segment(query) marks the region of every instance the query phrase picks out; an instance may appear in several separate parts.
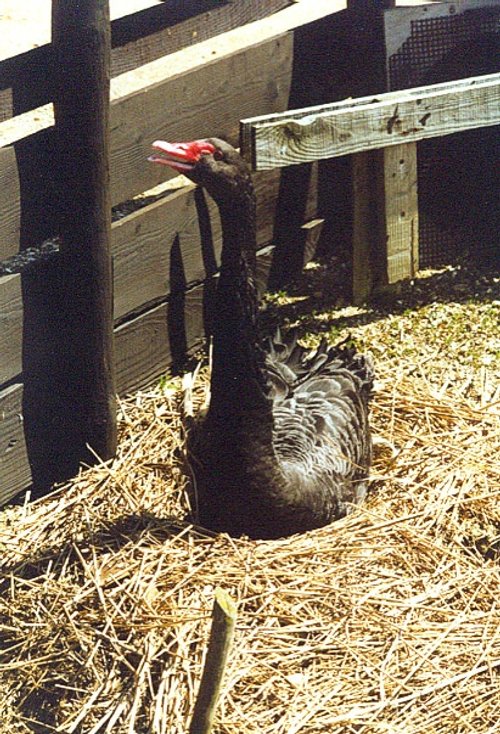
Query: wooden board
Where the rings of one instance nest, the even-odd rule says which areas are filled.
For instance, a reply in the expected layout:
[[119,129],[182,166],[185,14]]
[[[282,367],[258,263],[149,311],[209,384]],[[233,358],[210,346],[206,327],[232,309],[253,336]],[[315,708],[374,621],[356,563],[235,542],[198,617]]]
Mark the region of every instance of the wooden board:
[[[112,154],[111,173],[112,200],[115,204],[152,187],[169,176],[166,170],[145,163],[152,141],[159,137],[178,139],[211,135],[226,136],[234,142],[238,139],[238,119],[257,112],[265,114],[286,108],[290,83],[294,29],[345,8],[344,0],[316,0],[314,8],[305,3],[297,3],[273,15],[164,57],[112,80],[111,141]],[[25,124],[29,126],[32,134],[53,124],[50,109],[40,108]],[[21,132],[6,123],[0,125],[0,145],[14,144],[26,135],[25,126]]]
[[0,148],[0,188],[2,192],[2,207],[0,233],[0,261],[18,252],[19,248],[21,208],[19,176],[14,147]]
[[354,153],[441,136],[472,129],[500,124],[500,73],[448,83],[377,95],[376,100],[371,97],[285,113],[273,117],[271,121],[245,120],[245,153],[250,156],[256,169],[263,170]]
[[[313,9],[306,8],[304,3],[297,4],[268,18],[218,36],[216,40],[203,42],[146,65],[139,70],[122,75],[112,83],[111,164],[112,203],[116,204],[148,189],[171,175],[164,167],[153,166],[146,161],[151,142],[159,136],[172,139],[212,135],[224,135],[237,142],[239,118],[255,112],[269,113],[287,108],[292,68],[293,30],[310,20],[325,17],[346,4],[338,0],[319,0]],[[3,204],[0,214],[0,232],[5,232],[9,253],[16,252],[20,245],[18,236],[11,244],[11,238],[19,208],[19,190],[15,181],[20,177],[22,206],[21,239],[24,245],[31,245],[55,234],[51,216],[54,197],[54,167],[57,157],[50,111],[41,109],[26,123],[31,133],[26,137],[26,127],[21,134],[7,122],[0,125],[0,145],[15,145],[17,163],[13,156],[0,163],[1,176],[10,183],[3,191]],[[22,170],[19,177],[16,165]]]
[[112,77],[116,76],[166,55],[224,33],[232,29],[268,16],[287,7],[293,0],[232,0],[230,4],[204,0],[197,3],[198,8],[192,3],[177,3],[176,7],[169,4],[159,6],[116,20],[112,24]]
[[[196,2],[156,4],[137,12],[113,19],[111,26],[112,40],[111,75],[115,77],[156,59],[237,27],[268,16],[290,5],[291,0],[234,0],[229,4],[222,4],[217,0],[200,0]],[[52,77],[50,70],[52,59],[51,43],[44,44],[0,61],[0,122],[48,103],[52,100]]]
[[[115,318],[120,318],[147,303],[165,297],[171,289],[171,280],[175,278],[173,259],[174,245],[178,250],[185,283],[202,280],[206,275],[204,265],[196,200],[195,189],[194,185],[141,209],[112,225],[115,283]],[[207,198],[215,246],[220,248],[220,227],[214,204]]]
[[0,277],[0,385],[19,375],[22,369],[23,308],[21,284],[21,275],[11,275]]
[[[215,272],[219,264],[222,235],[217,207],[211,198],[193,185],[187,186],[164,199],[159,200],[114,223],[112,229],[114,266],[115,318],[119,319],[145,304],[167,296],[172,289],[172,281],[175,277],[175,265],[172,261],[174,246],[178,248],[177,267],[181,267],[184,283],[188,285],[201,281]],[[272,237],[280,176],[279,172],[268,172],[256,175],[254,180],[257,198],[257,243],[260,248],[267,245]],[[313,190],[309,199],[309,212],[314,209]]]
[[[418,146],[419,213],[419,259],[424,268],[456,261],[457,257],[470,249],[476,259],[485,257],[480,243],[495,239],[494,207],[490,192],[496,189],[494,153],[496,129],[474,131],[442,139],[431,139]],[[384,13],[384,30],[386,42],[388,89],[394,90],[497,72],[500,44],[500,0],[464,0],[459,3],[435,3],[427,7],[400,8]],[[491,235],[478,236],[478,246],[472,245],[470,233],[482,225]]]
[[383,190],[381,186],[381,174],[383,170],[383,151],[371,151],[354,155],[352,161],[353,215],[352,247],[353,251],[353,279],[352,286],[354,303],[359,305],[367,301],[374,287],[375,271],[375,256],[380,250],[379,245],[383,235],[384,221],[383,200]]
[[156,379],[161,373],[166,371],[171,359],[171,352],[167,326],[167,304],[162,304],[157,307],[121,326],[115,332],[115,343],[118,393],[122,395],[134,391]]
[[49,43],[12,57],[0,60],[0,122],[7,120],[15,116],[37,108],[50,102],[52,89],[52,76],[50,72],[51,62],[51,47]]
[[22,385],[18,384],[11,386],[0,392],[0,507],[19,492],[29,486],[31,482],[31,472],[27,454],[23,428],[22,409]]
[[[239,120],[256,110],[264,114],[287,108],[292,73],[293,33],[276,36],[258,45],[252,35],[242,40],[242,47],[228,51],[222,42],[215,44],[213,53],[207,48],[202,52],[198,45],[146,65],[139,70],[120,76],[112,85],[112,100],[110,114],[111,152],[110,179],[112,205],[119,204],[173,176],[167,168],[150,165],[147,160],[154,139],[182,140],[219,135],[237,145],[239,132]],[[53,137],[51,110],[40,110],[40,123],[30,121],[30,137],[18,140],[26,147],[38,127],[51,129],[46,132]],[[16,129],[8,122],[0,126],[0,144],[16,144]],[[5,207],[8,212],[17,210],[19,196],[9,189],[6,193]],[[32,161],[37,159],[36,151],[31,151]],[[12,179],[15,169],[7,172]]]
[[354,211],[353,244],[353,298],[356,305],[366,302],[374,290],[378,292],[399,281],[413,277],[418,269],[418,212],[415,144],[404,144],[353,156]]
[[418,204],[417,181],[417,152],[415,143],[384,148],[384,191],[385,213],[386,271],[383,285],[390,285],[401,280],[414,277],[418,269]]

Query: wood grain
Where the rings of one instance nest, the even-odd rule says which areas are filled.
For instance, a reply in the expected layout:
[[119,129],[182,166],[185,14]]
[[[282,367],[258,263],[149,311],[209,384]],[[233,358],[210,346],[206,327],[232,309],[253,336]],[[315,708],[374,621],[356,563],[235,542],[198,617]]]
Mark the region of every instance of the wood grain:
[[[112,81],[111,134],[111,200],[116,204],[148,189],[171,176],[164,167],[155,167],[146,163],[152,141],[157,138],[178,139],[218,135],[237,142],[239,119],[256,113],[268,114],[287,108],[291,81],[294,30],[311,21],[325,17],[345,7],[343,0],[317,0],[313,8],[304,3],[297,3],[271,16],[169,55],[120,76]],[[51,203],[38,204],[39,193],[51,190],[51,182],[44,179],[53,165],[43,166],[42,176],[35,168],[28,170],[30,161],[45,160],[47,149],[57,158],[57,148],[54,144],[50,110],[40,110],[32,121],[31,135],[14,130],[0,131],[3,144],[11,144],[28,152],[23,179],[23,240],[28,246],[36,243],[31,234],[33,230],[47,238],[57,233],[46,221]],[[0,216],[0,232],[4,225],[5,217],[15,216],[19,208],[19,193],[11,187],[4,192],[4,202]],[[7,172],[12,181],[18,173],[14,168]],[[8,247],[16,251],[20,243],[16,241]]]
[[386,147],[498,124],[500,120],[500,73],[453,82],[378,95],[375,100],[371,97],[304,110],[281,115],[279,120],[254,123],[245,120],[245,125],[252,125],[252,134],[245,134],[245,140],[253,139],[253,149],[246,152],[254,162],[256,169],[264,170]]
[[0,507],[22,490],[30,486],[31,480],[31,472],[27,454],[23,428],[22,407],[23,388],[21,384],[15,384],[0,392]]
[[167,326],[167,307],[165,303],[121,326],[115,332],[115,341],[118,395],[134,391],[156,379],[161,373],[165,371],[170,361],[171,354]]
[[289,6],[292,0],[268,0],[264,3],[260,0],[234,0],[229,4],[206,0],[197,4],[189,3],[178,3],[175,8],[171,3],[159,6],[116,20],[112,24],[112,77],[116,76],[178,50],[201,42],[240,26],[266,17]]
[[[237,0],[222,4],[217,0],[204,0],[199,2],[158,4],[126,16],[113,19],[111,26],[112,41],[111,76],[115,77],[161,57],[228,31],[239,26],[267,17],[291,4],[291,0]],[[47,104],[52,100],[52,48],[50,44],[43,45],[0,61],[0,122]]]
[[371,151],[354,155],[352,161],[353,207],[353,228],[352,237],[353,259],[353,278],[352,287],[354,304],[359,305],[367,301],[375,284],[376,275],[375,260],[377,253],[381,253],[380,243],[383,238],[383,230],[384,224],[382,174],[383,176],[383,151]]
[[15,151],[13,147],[0,148],[0,184],[3,202],[1,218],[0,235],[0,261],[17,253],[19,249],[21,208],[19,174],[17,166]]
[[179,249],[186,284],[202,280],[208,275],[204,254],[215,261],[219,256],[221,239],[220,224],[216,206],[209,197],[205,199],[210,220],[213,247],[206,243],[206,248],[212,249],[209,254],[204,253],[198,211],[200,195],[192,185],[146,207],[115,223],[112,228],[115,283],[115,318],[119,318],[147,303],[166,296],[170,291],[172,278],[172,254],[175,242]]
[[418,204],[417,181],[417,152],[415,143],[411,143],[384,149],[384,182],[386,263],[386,280],[389,285],[401,280],[414,277],[418,268]]
[[21,284],[21,275],[11,275],[0,278],[0,353],[1,357],[0,368],[0,385],[19,375],[22,369],[22,338],[23,310]]
[[[54,56],[56,62],[54,107],[60,160],[56,170],[60,183],[55,211],[61,242],[60,260],[63,272],[60,286],[65,296],[66,331],[64,341],[56,338],[60,359],[54,379],[68,397],[59,404],[49,399],[44,409],[45,395],[41,392],[37,409],[47,422],[57,423],[66,418],[66,431],[57,444],[49,442],[48,449],[58,455],[57,481],[73,476],[75,469],[82,461],[94,463],[96,454],[103,460],[112,458],[116,450],[116,421],[113,325],[113,279],[111,255],[111,208],[109,186],[109,91],[110,42],[109,3],[102,0],[88,0],[77,8],[71,0],[52,0],[52,32]],[[38,358],[30,354],[24,358],[23,369],[39,371]],[[43,326],[43,305],[40,314]],[[68,422],[69,406],[72,420]]]
[[[203,280],[215,272],[219,264],[222,236],[219,216],[217,207],[211,198],[193,185],[189,185],[166,198],[153,203],[114,223],[112,227],[112,244],[114,268],[115,319],[119,319],[148,303],[167,296],[171,291],[176,289],[174,254],[183,273],[183,287]],[[280,176],[279,172],[268,172],[255,175],[255,186],[257,198],[257,247],[266,246],[272,238],[275,217]]]

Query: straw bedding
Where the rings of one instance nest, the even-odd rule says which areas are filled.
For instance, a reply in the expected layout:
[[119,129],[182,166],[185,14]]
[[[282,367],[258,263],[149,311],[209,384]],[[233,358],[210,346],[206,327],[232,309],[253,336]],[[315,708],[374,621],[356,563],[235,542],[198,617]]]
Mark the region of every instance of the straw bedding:
[[[304,326],[341,335],[346,325],[363,346],[370,346],[379,369],[372,424],[378,440],[371,495],[347,518],[323,529],[278,541],[259,542],[212,535],[185,522],[189,504],[182,464],[182,437],[178,380],[166,381],[121,403],[119,456],[111,465],[90,469],[43,501],[3,511],[0,521],[0,550],[2,554],[0,732],[48,732],[184,734],[188,729],[207,642],[214,588],[221,585],[238,602],[237,634],[226,673],[215,729],[219,734],[311,734],[315,733],[410,734],[500,731],[499,465],[499,392],[495,377],[500,351],[491,327],[498,315],[490,290],[475,302],[462,298],[389,313],[359,309],[309,313]],[[439,323],[448,324],[449,341],[439,339]],[[207,377],[202,375],[196,399],[202,401]]]

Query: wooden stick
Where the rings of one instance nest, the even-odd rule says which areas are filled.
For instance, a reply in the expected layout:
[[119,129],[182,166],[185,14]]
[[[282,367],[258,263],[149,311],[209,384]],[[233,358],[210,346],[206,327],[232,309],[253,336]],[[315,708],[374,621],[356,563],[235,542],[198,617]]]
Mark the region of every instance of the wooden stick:
[[212,728],[214,718],[225,667],[232,642],[236,618],[236,605],[224,589],[216,588],[212,616],[212,624],[208,649],[199,688],[197,699],[195,703],[189,734],[209,734]]

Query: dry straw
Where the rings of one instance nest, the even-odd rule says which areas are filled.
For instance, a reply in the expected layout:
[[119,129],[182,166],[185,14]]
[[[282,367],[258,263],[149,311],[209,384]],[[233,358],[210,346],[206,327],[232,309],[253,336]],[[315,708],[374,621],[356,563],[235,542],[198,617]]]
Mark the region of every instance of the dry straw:
[[[121,435],[119,455],[111,465],[95,467],[40,502],[4,511],[0,523],[0,550],[2,554],[0,732],[24,732],[184,734],[188,730],[207,644],[214,589],[222,586],[238,604],[236,636],[226,673],[214,731],[226,734],[369,734],[490,733],[500,731],[500,576],[496,551],[499,541],[499,395],[491,391],[471,401],[457,383],[451,390],[425,378],[427,366],[384,360],[380,342],[377,356],[379,381],[373,409],[373,426],[379,438],[372,491],[366,503],[340,522],[313,532],[278,541],[260,542],[211,535],[186,523],[188,503],[181,463],[182,443],[179,391],[175,382],[122,402],[120,413]],[[201,403],[206,376],[194,397]],[[367,335],[376,343],[378,324]]]

